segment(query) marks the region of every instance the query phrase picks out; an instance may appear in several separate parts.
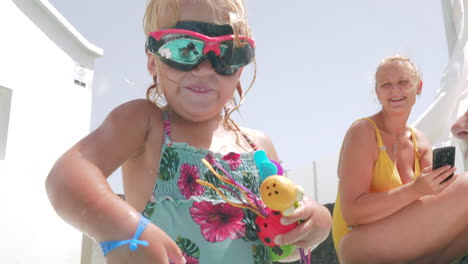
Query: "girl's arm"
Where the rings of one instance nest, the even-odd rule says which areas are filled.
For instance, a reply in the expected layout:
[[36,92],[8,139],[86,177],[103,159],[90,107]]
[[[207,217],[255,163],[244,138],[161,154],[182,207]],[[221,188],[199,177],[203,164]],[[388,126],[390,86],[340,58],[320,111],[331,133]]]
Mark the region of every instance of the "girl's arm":
[[[121,234],[114,230],[120,230],[131,237],[137,225],[138,214],[131,206],[114,194],[106,180],[127,158],[144,150],[145,136],[147,132],[147,117],[141,116],[144,112],[141,102],[134,101],[120,106],[113,110],[98,128],[80,141],[59,158],[50,172],[46,182],[46,189],[50,200],[54,208],[63,219],[78,229],[98,240],[109,240],[120,239]],[[119,219],[130,219],[125,224]]]
[[[285,234],[275,236],[275,243],[280,245],[287,244],[292,244],[300,248],[304,248],[306,251],[306,255],[308,249],[312,250],[325,240],[329,235],[331,228],[331,215],[328,209],[314,200],[306,196],[300,201],[300,205],[291,216],[283,216],[281,220],[282,224],[287,225],[300,221],[302,222],[296,228]],[[263,135],[260,140],[261,144],[261,148],[267,152],[269,158],[279,161],[276,151],[271,141],[267,136]],[[286,261],[288,262],[300,259],[300,254],[297,249],[293,254],[280,261]]]
[[[306,255],[312,250],[322,243],[329,235],[331,228],[332,221],[330,212],[327,208],[316,201],[306,196],[304,196],[299,206],[291,216],[283,216],[281,220],[281,224],[288,225],[300,221],[301,222],[296,228],[285,234],[275,236],[275,243],[282,245],[287,244],[292,244],[303,249]],[[289,262],[297,260],[301,258],[299,250],[297,250],[288,257],[281,260],[281,262]]]
[[[383,192],[369,192],[373,173],[374,164],[377,159],[378,151],[374,129],[367,121],[363,120],[354,123],[348,131],[345,137],[340,155],[340,161],[338,167],[338,174],[340,179],[339,186],[339,190],[341,199],[342,213],[348,225],[353,226],[370,223],[384,218],[389,216],[425,195],[436,194],[441,191],[439,184],[436,180],[448,175],[452,172],[445,167],[433,171],[429,168],[424,170],[418,179],[412,182],[391,190]],[[425,153],[422,158],[421,167],[427,164],[428,155],[424,142],[421,150]]]
[[[60,157],[52,169],[46,181],[46,188],[50,201],[57,212],[64,220],[76,228],[99,241],[132,239],[138,224],[139,213],[126,202],[118,197],[111,189],[106,179],[127,159],[144,153],[146,138],[149,132],[149,120],[159,117],[156,107],[147,100],[136,100],[124,104],[113,110],[104,121],[101,126],[87,136]],[[150,225],[142,234],[141,239],[145,237],[145,233],[159,231],[154,225]],[[162,122],[157,122],[162,127]]]

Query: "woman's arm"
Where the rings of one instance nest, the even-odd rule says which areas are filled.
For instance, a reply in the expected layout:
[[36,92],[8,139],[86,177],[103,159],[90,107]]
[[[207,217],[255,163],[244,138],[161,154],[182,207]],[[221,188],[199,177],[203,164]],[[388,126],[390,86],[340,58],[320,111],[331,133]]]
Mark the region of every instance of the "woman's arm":
[[[366,120],[355,122],[348,131],[344,140],[338,167],[338,172],[340,179],[339,187],[343,217],[344,217],[348,225],[355,226],[369,223],[380,220],[395,213],[401,209],[425,195],[438,194],[441,190],[439,182],[453,171],[449,168],[443,167],[433,171],[430,167],[424,170],[416,180],[385,192],[369,192],[372,178],[374,164],[377,160],[378,150],[375,138],[374,129]],[[427,165],[431,156],[428,152],[427,147],[428,142],[423,142],[420,146],[420,162],[421,166]]]
[[411,184],[407,184],[391,190],[383,192],[370,192],[372,178],[374,165],[377,159],[379,152],[376,140],[376,135],[373,127],[367,120],[361,120],[354,123],[346,133],[340,155],[340,161],[338,165],[339,184],[339,188],[341,200],[342,213],[348,225],[353,226],[370,223],[384,218],[391,215],[421,197],[422,195],[414,191]]

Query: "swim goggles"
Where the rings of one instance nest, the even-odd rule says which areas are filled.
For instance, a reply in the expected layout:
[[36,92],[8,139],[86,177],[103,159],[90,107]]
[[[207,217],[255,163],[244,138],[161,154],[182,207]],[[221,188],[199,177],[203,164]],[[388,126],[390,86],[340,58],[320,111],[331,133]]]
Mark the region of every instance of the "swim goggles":
[[146,43],[146,50],[156,55],[166,64],[176,69],[184,71],[189,71],[195,68],[208,57],[216,73],[223,75],[232,75],[240,68],[250,63],[254,56],[254,52],[255,40],[241,36],[238,37],[241,43],[236,46],[233,34],[210,37],[192,30],[182,29],[166,29],[149,33]]

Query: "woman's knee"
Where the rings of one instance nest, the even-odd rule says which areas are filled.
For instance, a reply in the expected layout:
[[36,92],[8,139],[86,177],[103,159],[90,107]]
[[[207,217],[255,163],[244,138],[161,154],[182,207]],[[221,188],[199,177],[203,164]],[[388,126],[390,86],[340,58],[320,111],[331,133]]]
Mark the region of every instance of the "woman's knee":
[[467,197],[468,199],[468,172],[464,172],[460,174],[459,173],[457,179],[453,182],[451,187],[449,190],[458,196],[459,195],[463,197]]
[[405,259],[409,258],[408,253],[404,253],[401,249],[394,250],[382,245],[385,243],[380,243],[382,240],[377,237],[367,238],[355,233],[353,234],[349,233],[339,242],[337,253],[340,264],[395,264],[406,263],[401,259]]
[[360,245],[356,245],[360,243],[352,242],[353,238],[349,238],[351,234],[348,234],[343,237],[338,245],[337,254],[339,261],[340,264],[361,264],[365,263],[362,257],[365,255],[364,250],[363,250],[366,246],[362,244]]
[[447,206],[447,208],[456,208],[459,217],[465,216],[468,217],[468,203],[460,203],[460,201],[464,201],[468,200],[468,172],[458,174],[458,177],[444,190],[439,195],[434,197],[436,201],[440,199],[443,206]]
[[348,236],[344,236],[341,240],[338,245],[337,251],[337,255],[340,264],[345,264],[354,263],[352,262],[353,254],[352,256],[353,250],[349,247],[352,245],[348,246],[347,239]]

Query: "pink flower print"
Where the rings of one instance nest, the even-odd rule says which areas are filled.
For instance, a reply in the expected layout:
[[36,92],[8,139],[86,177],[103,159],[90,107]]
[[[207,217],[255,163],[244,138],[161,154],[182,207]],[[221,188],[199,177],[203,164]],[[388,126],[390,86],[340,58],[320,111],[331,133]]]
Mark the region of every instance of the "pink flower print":
[[235,170],[240,166],[241,162],[240,158],[240,154],[232,152],[231,152],[227,154],[221,158],[225,161],[227,161],[231,169],[231,170]]
[[192,166],[184,162],[181,167],[180,172],[180,176],[178,180],[178,186],[181,194],[188,200],[191,196],[197,196],[203,194],[205,190],[203,186],[197,183],[196,180],[200,178],[199,175],[199,171],[198,167],[194,165]]
[[190,213],[194,221],[195,222],[200,225],[201,232],[204,238],[211,243],[223,241],[228,238],[232,240],[238,239],[244,236],[246,231],[245,224],[243,221],[244,213],[242,209],[233,206],[227,203],[212,204],[211,202],[205,201],[200,202],[193,202],[193,205],[190,209]]
[[210,154],[208,154],[205,156],[205,160],[206,160],[212,165],[214,165],[215,161],[214,157]]
[[[184,257],[186,261],[186,264],[199,264],[199,262],[198,258],[190,256],[189,256],[184,252],[182,252]],[[175,263],[170,260],[169,261],[170,264],[174,264]]]

